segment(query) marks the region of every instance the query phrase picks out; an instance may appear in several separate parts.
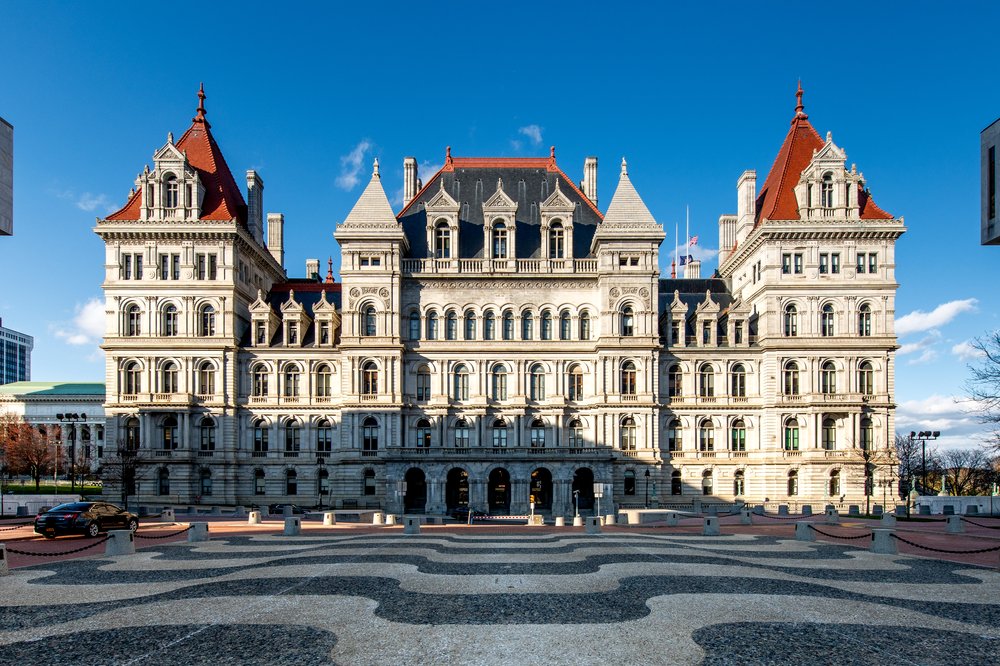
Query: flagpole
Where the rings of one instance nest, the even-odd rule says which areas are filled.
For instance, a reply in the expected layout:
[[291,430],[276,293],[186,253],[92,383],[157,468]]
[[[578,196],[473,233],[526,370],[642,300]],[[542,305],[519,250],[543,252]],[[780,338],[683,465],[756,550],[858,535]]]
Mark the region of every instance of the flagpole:
[[689,205],[686,205],[686,237],[685,254],[688,255],[690,250],[690,244],[689,221]]
[[679,223],[675,223],[675,258],[674,262],[675,270],[675,274],[673,277],[677,278],[677,272],[679,268]]

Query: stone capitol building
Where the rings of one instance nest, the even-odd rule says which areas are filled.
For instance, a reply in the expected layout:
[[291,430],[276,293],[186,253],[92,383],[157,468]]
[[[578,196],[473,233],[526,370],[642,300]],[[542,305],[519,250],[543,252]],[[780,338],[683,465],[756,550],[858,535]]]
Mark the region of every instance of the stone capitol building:
[[821,137],[805,115],[800,88],[790,129],[763,184],[750,169],[737,179],[735,213],[719,216],[719,269],[703,278],[697,261],[682,267],[683,276],[662,277],[658,259],[664,231],[639,197],[623,158],[613,198],[602,212],[597,195],[597,159],[586,159],[580,184],[566,174],[552,153],[539,159],[447,157],[444,166],[422,183],[415,158],[405,159],[402,211],[392,211],[377,166],[358,201],[333,232],[341,253],[341,281],[311,259],[302,278],[288,277],[283,252],[284,217],[264,210],[262,177],[247,170],[245,189],[238,185],[210,128],[202,90],[192,125],[176,142],[171,134],[139,174],[124,208],[98,221],[95,230],[105,244],[107,449],[133,449],[142,462],[133,490],[141,503],[266,504],[274,502],[439,513],[465,506],[498,514],[570,514],[595,507],[661,505],[706,501],[857,502],[884,483],[894,435],[894,245],[905,225],[874,203],[862,175],[828,133]]

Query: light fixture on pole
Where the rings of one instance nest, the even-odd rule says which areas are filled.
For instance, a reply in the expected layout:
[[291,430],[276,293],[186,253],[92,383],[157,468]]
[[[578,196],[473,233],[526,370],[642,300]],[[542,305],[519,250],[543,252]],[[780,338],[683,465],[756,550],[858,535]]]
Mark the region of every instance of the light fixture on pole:
[[645,480],[645,500],[644,504],[645,508],[649,509],[649,493],[650,473],[649,469],[646,469],[644,474]]
[[[69,456],[70,468],[71,490],[75,493],[75,461],[76,427],[76,423],[85,422],[87,417],[85,413],[60,413],[55,415],[58,421],[69,424],[70,428],[69,433]],[[58,476],[58,448],[56,454],[56,476]]]
[[938,439],[941,435],[941,431],[920,431],[919,433],[911,431],[910,436],[911,441],[915,439],[921,443],[922,449],[922,482],[921,493],[927,495],[926,462],[926,442]]

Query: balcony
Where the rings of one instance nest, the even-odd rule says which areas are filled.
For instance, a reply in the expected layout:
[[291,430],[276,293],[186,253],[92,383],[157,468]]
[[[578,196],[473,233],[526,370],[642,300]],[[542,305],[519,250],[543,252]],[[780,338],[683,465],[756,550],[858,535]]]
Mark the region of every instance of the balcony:
[[552,260],[536,259],[456,259],[418,258],[418,259],[402,259],[402,272],[409,276],[420,274],[464,274],[503,273],[521,275],[528,273],[533,274],[556,273],[562,274],[573,273],[580,274],[597,272],[597,259],[556,259]]
[[153,452],[153,458],[166,458],[172,456],[172,449],[154,449]]
[[359,395],[359,399],[363,402],[374,402],[378,400],[378,394],[374,393],[363,393]]
[[198,457],[213,457],[214,455],[214,451],[212,450],[199,450],[198,453]]
[[254,458],[264,458],[268,457],[268,452],[266,451],[252,451],[251,453],[251,457]]

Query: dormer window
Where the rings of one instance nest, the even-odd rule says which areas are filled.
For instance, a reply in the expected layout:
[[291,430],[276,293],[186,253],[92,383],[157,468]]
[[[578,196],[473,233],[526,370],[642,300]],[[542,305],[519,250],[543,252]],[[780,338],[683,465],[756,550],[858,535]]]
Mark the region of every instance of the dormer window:
[[168,209],[176,209],[179,205],[179,184],[177,178],[172,174],[168,174],[164,181],[164,207]]
[[435,257],[439,259],[447,259],[451,258],[452,251],[451,246],[451,233],[447,221],[442,220],[437,223],[435,230]]
[[501,221],[494,224],[493,231],[493,259],[506,259],[508,256],[508,231],[504,222]]
[[554,259],[561,259],[565,257],[565,231],[561,222],[555,221],[551,226],[549,232],[549,258]]
[[831,172],[828,172],[823,175],[821,191],[821,206],[825,208],[832,208],[834,204],[833,199],[834,188],[833,181],[833,176]]
[[257,321],[255,324],[255,345],[266,345],[268,341],[266,323],[263,321]]
[[298,344],[298,322],[289,322],[287,325],[287,330],[288,334],[287,339],[287,344],[292,345]]

